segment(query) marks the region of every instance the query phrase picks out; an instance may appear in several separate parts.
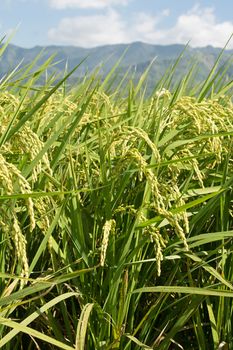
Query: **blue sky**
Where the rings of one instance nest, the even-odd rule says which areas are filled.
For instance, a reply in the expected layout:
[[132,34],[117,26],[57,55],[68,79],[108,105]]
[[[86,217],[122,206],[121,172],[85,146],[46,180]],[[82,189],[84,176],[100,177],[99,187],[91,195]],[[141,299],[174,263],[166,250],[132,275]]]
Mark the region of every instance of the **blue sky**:
[[[217,47],[222,47],[233,32],[233,0],[198,1],[192,0],[70,0],[0,0],[0,29],[1,37],[10,33],[19,25],[18,29],[11,42],[23,47],[32,47],[36,45],[72,45],[86,47],[91,47],[108,44],[125,43],[136,41],[141,41],[153,44],[187,43],[190,39],[191,46],[202,46],[211,45]],[[228,47],[233,49],[233,38]]]

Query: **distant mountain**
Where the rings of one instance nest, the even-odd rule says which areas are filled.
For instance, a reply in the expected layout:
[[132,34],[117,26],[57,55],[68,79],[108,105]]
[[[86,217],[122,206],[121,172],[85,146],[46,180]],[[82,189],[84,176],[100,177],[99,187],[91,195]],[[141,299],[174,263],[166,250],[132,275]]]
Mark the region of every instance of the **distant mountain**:
[[[190,68],[193,63],[197,65],[197,70],[193,79],[197,82],[206,77],[217,58],[221,49],[209,46],[202,48],[193,48],[182,45],[152,45],[140,42],[136,42],[129,45],[124,44],[112,45],[108,45],[89,49],[85,48],[68,46],[51,46],[45,47],[35,46],[34,48],[26,49],[13,45],[9,45],[0,59],[0,77],[11,71],[23,60],[22,66],[34,61],[32,60],[43,51],[35,66],[37,69],[47,59],[52,55],[56,54],[55,61],[58,63],[50,69],[50,72],[57,72],[63,74],[66,65],[67,63],[69,71],[85,58],[86,59],[74,74],[71,81],[74,82],[88,72],[92,71],[98,66],[100,66],[100,73],[103,77],[124,54],[117,71],[120,77],[129,69],[137,80],[143,72],[154,59],[148,78],[148,85],[152,88],[155,84],[164,74],[166,70],[179,56],[184,50],[184,54],[177,68],[175,78],[180,79]],[[222,64],[232,58],[233,50],[226,50],[223,55]],[[233,66],[228,69],[227,79],[233,78]]]

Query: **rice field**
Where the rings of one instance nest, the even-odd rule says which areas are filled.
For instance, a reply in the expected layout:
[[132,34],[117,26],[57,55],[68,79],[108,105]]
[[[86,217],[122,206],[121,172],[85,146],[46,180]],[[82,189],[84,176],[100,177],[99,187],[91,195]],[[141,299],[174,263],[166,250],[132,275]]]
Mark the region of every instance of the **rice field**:
[[171,81],[181,56],[174,64],[148,97],[146,90],[147,70],[137,84],[126,77],[114,86],[114,68],[102,81],[93,73],[70,90],[67,81],[72,71],[59,81],[53,76],[48,78],[43,86],[38,83],[52,60],[48,60],[39,70],[33,70],[36,60],[29,66],[17,69],[1,79],[0,106],[0,292],[0,348],[7,349],[127,350],[152,349],[166,350],[179,349],[233,349],[233,255],[233,203],[232,196],[233,174],[233,123],[232,82],[224,82],[224,70],[218,70],[221,55],[204,83],[192,87],[193,68],[179,82]]

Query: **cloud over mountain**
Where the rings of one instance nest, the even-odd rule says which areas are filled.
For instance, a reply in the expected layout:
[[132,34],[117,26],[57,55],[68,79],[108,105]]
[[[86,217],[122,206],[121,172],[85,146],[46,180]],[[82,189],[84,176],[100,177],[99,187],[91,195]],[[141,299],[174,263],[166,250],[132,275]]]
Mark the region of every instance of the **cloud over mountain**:
[[[134,12],[129,18],[125,19],[120,11],[110,6],[116,4],[116,0],[87,0],[83,1],[79,0],[51,0],[51,5],[54,4],[58,8],[64,6],[73,6],[85,8],[90,8],[103,9],[94,13],[69,17],[65,17],[55,26],[49,30],[48,35],[49,39],[60,44],[67,44],[88,47],[107,44],[126,43],[136,41],[141,41],[154,44],[165,44],[180,43],[185,44],[190,41],[191,46],[198,46],[202,47],[210,44],[219,47],[224,46],[227,40],[233,32],[233,22],[227,21],[218,22],[213,7],[203,7],[196,5],[188,11],[181,14],[177,17],[175,23],[169,27],[162,26],[164,18],[170,15],[169,9],[164,9],[162,12],[155,14],[144,12]],[[118,0],[117,3],[127,4],[127,0]],[[230,47],[233,47],[232,43]]]
[[88,8],[99,9],[108,7],[114,5],[125,5],[130,1],[128,0],[50,0],[49,2],[51,7],[58,9],[73,8],[80,8],[84,9]]

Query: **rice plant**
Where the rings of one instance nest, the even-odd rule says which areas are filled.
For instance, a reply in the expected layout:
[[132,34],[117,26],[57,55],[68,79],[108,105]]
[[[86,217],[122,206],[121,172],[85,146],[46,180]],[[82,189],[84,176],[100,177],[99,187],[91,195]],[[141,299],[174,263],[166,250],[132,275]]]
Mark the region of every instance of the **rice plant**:
[[0,81],[0,232],[1,236],[0,327],[0,347],[6,349],[127,349],[204,349],[233,348],[232,299],[233,295],[232,272],[233,205],[232,200],[233,168],[232,158],[233,112],[231,94],[232,82],[224,85],[222,76],[217,69],[218,61],[202,86],[190,86],[193,72],[192,68],[180,82],[171,84],[176,66],[183,61],[180,57],[149,97],[146,91],[146,72],[137,84],[126,77],[114,89],[114,68],[102,82],[94,75],[87,77],[75,87],[68,88],[66,82],[72,71],[57,83],[57,77],[51,76],[43,86],[39,86],[39,78],[53,62],[50,58],[37,72],[33,71],[34,62],[29,66],[16,69]]

